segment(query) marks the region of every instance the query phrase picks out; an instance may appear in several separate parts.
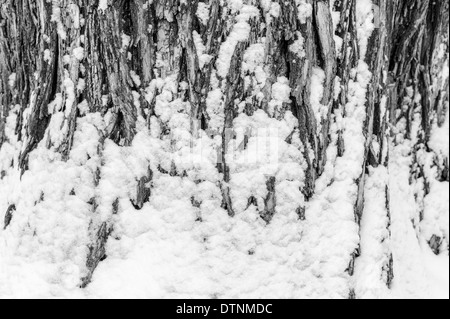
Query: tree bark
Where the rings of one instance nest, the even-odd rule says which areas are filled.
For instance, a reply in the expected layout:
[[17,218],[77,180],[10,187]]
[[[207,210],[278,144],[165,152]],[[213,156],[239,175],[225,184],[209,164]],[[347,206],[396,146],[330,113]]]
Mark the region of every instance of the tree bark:
[[[189,133],[194,141],[204,136],[219,137],[217,170],[223,210],[231,218],[243,213],[235,194],[238,190],[233,182],[237,170],[230,161],[235,151],[239,118],[244,115],[252,119],[260,109],[271,119],[284,123],[287,113],[292,112],[297,122],[295,130],[286,140],[287,145],[300,145],[304,178],[301,182],[300,204],[294,211],[302,224],[312,217],[311,203],[320,200],[319,186],[333,168],[340,171],[340,162],[345,160],[358,167],[354,177],[349,173],[350,183],[345,183],[353,207],[354,225],[357,230],[365,213],[365,192],[370,169],[382,167],[389,171],[391,146],[409,140],[415,161],[410,172],[411,183],[422,184],[416,195],[418,214],[414,224],[420,234],[420,224],[425,218],[424,202],[434,183],[449,182],[449,158],[429,146],[433,127],[443,127],[448,109],[448,78],[443,71],[448,65],[448,3],[444,1],[416,0],[372,0],[373,30],[362,30],[357,0],[305,0],[247,1],[237,10],[220,0],[153,0],[108,0],[105,8],[99,8],[99,1],[77,0],[0,0],[0,151],[6,159],[0,166],[2,180],[17,170],[23,177],[30,168],[33,153],[42,147],[57,154],[55,161],[70,163],[76,134],[83,129],[82,119],[97,113],[105,124],[96,126],[96,161],[92,169],[93,194],[87,204],[90,235],[84,275],[80,280],[80,287],[86,287],[92,279],[94,271],[107,254],[107,242],[114,232],[114,218],[99,218],[109,210],[108,216],[119,215],[124,204],[117,198],[108,199],[102,192],[102,179],[114,163],[106,150],[112,141],[124,153],[143,132],[158,131],[157,138],[177,144],[175,116],[182,114],[189,118]],[[134,176],[135,191],[125,194],[136,210],[140,210],[152,199],[154,174],[190,179],[199,183],[174,162],[157,164],[148,160],[145,171]],[[279,181],[273,172],[268,171],[261,186],[267,193],[249,195],[247,208],[258,207],[261,218],[270,225],[281,199],[277,193]],[[365,71],[370,73],[370,80],[362,86],[365,91],[364,112],[357,143],[345,125],[358,117],[357,86]],[[362,247],[352,244],[345,256],[349,266],[342,271],[348,283],[347,297],[359,297],[350,283]],[[424,234],[435,254],[448,247],[448,240],[437,229]],[[10,227],[22,206],[11,197],[3,196],[7,209],[4,228]],[[384,283],[390,287],[395,266],[391,252],[388,248],[382,270]],[[386,181],[380,188],[385,195],[386,241],[390,238],[390,184]],[[254,68],[249,67],[249,53],[255,44],[262,46],[264,55]],[[320,108],[311,98],[317,89],[312,80],[319,71],[323,74]],[[285,78],[290,91],[288,100],[277,101],[277,88]],[[329,179],[328,187],[342,185],[337,175]],[[248,133],[240,149],[245,151],[252,135]],[[192,205],[201,210],[202,202],[192,196]],[[363,160],[353,159],[354,150],[363,152]],[[196,12],[207,7],[207,19]],[[219,96],[217,105],[210,102],[214,96]],[[258,72],[264,72],[264,81],[258,78]],[[14,132],[10,132],[11,121],[15,121]],[[300,45],[301,50],[294,50],[293,45]]]

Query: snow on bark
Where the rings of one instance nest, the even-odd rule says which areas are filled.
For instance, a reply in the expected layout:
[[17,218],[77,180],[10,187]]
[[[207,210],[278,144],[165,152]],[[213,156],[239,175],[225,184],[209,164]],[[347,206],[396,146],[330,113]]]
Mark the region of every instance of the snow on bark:
[[5,214],[0,229],[0,297],[26,290],[27,296],[243,298],[322,298],[415,297],[432,291],[424,259],[448,257],[449,236],[448,221],[448,3],[425,0],[231,0],[102,1],[74,0],[0,0],[0,214]]
[[376,168],[372,168],[366,181],[364,199],[364,210],[361,221],[361,227],[360,234],[361,238],[360,255],[356,260],[355,271],[355,292],[357,297],[371,299],[389,295],[388,289],[391,288],[393,271],[393,267],[391,259],[390,242],[391,233],[390,226],[391,222],[390,217],[390,209],[389,192],[386,191],[388,183],[388,172],[386,167],[382,166]]

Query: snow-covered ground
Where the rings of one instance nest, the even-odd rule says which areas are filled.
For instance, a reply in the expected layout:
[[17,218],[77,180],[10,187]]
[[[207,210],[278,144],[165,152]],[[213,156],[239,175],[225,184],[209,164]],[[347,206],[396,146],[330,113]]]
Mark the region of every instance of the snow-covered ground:
[[[228,75],[236,46],[250,37],[250,20],[260,15],[262,11],[239,0],[227,3],[236,20],[221,48],[206,102],[210,132],[200,131],[192,135],[191,104],[183,99],[187,83],[177,83],[177,74],[153,80],[147,90],[146,100],[155,102],[155,115],[150,120],[150,129],[142,116],[138,118],[136,135],[131,146],[122,147],[102,137],[112,114],[89,113],[85,102],[79,104],[80,114],[69,159],[64,160],[56,150],[68,128],[61,106],[64,98],[67,105],[73,106],[75,86],[67,77],[63,89],[72,94],[60,95],[48,106],[52,119],[43,141],[30,155],[28,169],[21,176],[17,158],[27,143],[18,141],[15,132],[17,108],[11,111],[6,124],[6,141],[0,150],[0,215],[15,205],[10,225],[4,229],[0,221],[0,298],[347,298],[354,294],[358,298],[449,298],[449,194],[449,183],[436,181],[434,169],[424,172],[429,181],[430,192],[425,197],[422,184],[411,182],[411,169],[416,160],[430,164],[434,159],[424,150],[413,156],[414,141],[400,138],[402,125],[388,141],[389,165],[370,168],[365,177],[364,206],[360,227],[355,220],[355,205],[360,194],[356,181],[364,174],[366,99],[372,75],[363,59],[374,24],[372,1],[357,0],[358,38],[362,57],[352,71],[346,104],[332,115],[327,161],[322,176],[316,181],[314,196],[307,201],[303,194],[308,166],[303,154],[313,149],[301,143],[298,121],[286,105],[290,100],[291,89],[287,77],[276,77],[268,90],[265,85],[268,75],[264,69],[266,38],[259,39],[244,52],[242,67],[253,87],[255,99],[268,94],[268,108],[244,115],[245,101],[241,101],[233,126],[236,138],[229,143],[226,162],[230,170],[230,180],[225,182],[217,167],[218,152],[221,148],[224,122],[224,104],[227,84],[220,80]],[[80,280],[87,275],[86,258],[102,224],[112,229],[106,247],[106,255],[95,270],[91,284],[82,289]],[[312,73],[312,112],[320,124],[329,108],[321,104],[327,74],[317,66]],[[434,128],[429,146],[441,159],[448,158],[448,111],[445,126]],[[150,200],[140,210],[133,205],[139,180],[148,174],[153,173]],[[201,66],[210,62],[199,34],[192,34]],[[312,6],[303,0],[296,0],[300,22],[311,17]],[[261,1],[268,19],[280,15],[278,2]],[[434,255],[427,241],[434,234],[444,239],[440,255]],[[224,187],[229,189],[235,215],[231,218],[222,205]],[[290,50],[301,58],[305,58],[304,39],[298,34]],[[268,223],[260,217],[267,204],[276,203],[273,219]],[[197,14],[204,24],[208,21],[209,7],[201,5]],[[345,144],[345,151],[338,156],[338,130]],[[387,267],[392,260],[393,278],[390,289]],[[77,61],[83,59],[84,50],[76,50],[73,56]],[[359,247],[353,271],[348,264]],[[100,1],[99,10],[108,10],[108,1]],[[132,72],[133,81],[140,83],[139,77]],[[139,92],[133,92],[139,106]]]
[[[391,228],[392,236],[391,247],[394,259],[395,278],[393,284],[393,296],[399,298],[436,298],[449,299],[449,260],[448,251],[442,252],[440,256],[436,256],[431,250],[424,238],[418,235],[413,225],[413,219],[416,214],[416,207],[413,189],[409,184],[410,158],[402,153],[402,146],[394,150],[390,168],[391,202],[392,223]],[[448,207],[449,200],[448,189],[448,182],[443,182],[446,191],[428,195],[438,197],[438,204],[448,205],[443,212],[443,217],[447,219],[440,225],[448,230]]]
[[[366,207],[361,224],[361,256],[357,260],[353,279],[344,273],[348,250],[345,245],[353,246],[356,225],[345,211],[345,193],[339,193],[339,189],[345,189],[345,180],[335,182],[336,188],[326,187],[313,198],[306,211],[306,220],[299,220],[295,210],[300,203],[299,183],[288,180],[304,178],[285,172],[285,166],[302,173],[301,167],[292,166],[296,161],[295,148],[278,151],[284,158],[273,171],[281,182],[277,186],[278,212],[268,226],[260,217],[256,206],[245,207],[244,199],[262,192],[251,185],[264,186],[264,172],[270,171],[270,166],[253,171],[238,162],[231,172],[237,215],[232,219],[220,206],[222,198],[211,166],[204,162],[198,167],[185,167],[189,178],[159,173],[155,163],[163,163],[166,154],[152,153],[159,140],[140,132],[131,148],[121,148],[108,141],[103,152],[107,165],[102,167],[100,184],[96,190],[92,182],[96,167],[97,139],[95,125],[101,126],[101,119],[93,115],[81,120],[70,161],[64,162],[54,158],[54,153],[43,147],[33,153],[30,169],[19,184],[19,174],[10,168],[7,177],[0,182],[0,211],[5,212],[9,202],[19,203],[11,225],[5,230],[0,228],[0,297],[151,298],[196,298],[344,298],[353,280],[357,296],[371,298],[449,298],[449,260],[447,250],[439,256],[434,255],[422,237],[418,236],[411,219],[416,213],[414,189],[409,182],[411,158],[403,145],[392,146],[389,170],[378,168],[371,172],[366,183]],[[114,222],[114,230],[107,246],[107,258],[99,264],[91,284],[85,289],[78,288],[84,269],[89,239],[89,219]],[[128,200],[129,191],[149,158],[155,172],[151,200],[138,212]],[[381,280],[381,268],[387,256],[386,251],[391,251],[394,258],[394,280],[390,291]],[[391,238],[384,245],[380,239],[387,237],[384,186],[387,181],[390,189]],[[438,197],[439,203],[446,204],[447,224],[440,224],[448,235],[448,192],[428,195]],[[99,216],[94,216],[86,203],[94,191],[97,195]],[[116,197],[120,199],[120,214],[112,216],[108,209]],[[1,151],[3,164],[15,153],[8,151],[8,143]],[[272,121],[262,113],[254,116],[254,121]],[[200,209],[192,206],[192,196],[203,203]],[[242,169],[247,173],[246,178],[255,181],[246,184],[242,177]],[[432,191],[448,188],[448,182]],[[204,181],[198,184],[191,181],[200,177]]]

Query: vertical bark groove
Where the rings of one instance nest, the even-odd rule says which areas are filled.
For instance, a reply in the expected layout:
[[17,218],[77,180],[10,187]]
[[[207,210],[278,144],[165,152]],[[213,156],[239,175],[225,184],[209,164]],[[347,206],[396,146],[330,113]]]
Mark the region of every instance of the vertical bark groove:
[[[357,298],[361,295],[352,280],[357,277],[358,261],[365,257],[363,231],[365,214],[373,214],[366,198],[373,176],[389,174],[391,152],[408,141],[405,153],[411,153],[410,186],[414,187],[418,214],[412,219],[415,230],[438,256],[450,240],[439,226],[426,224],[431,215],[427,204],[433,191],[449,181],[449,155],[432,145],[435,130],[445,127],[448,114],[449,82],[443,71],[448,65],[448,2],[426,0],[368,0],[374,17],[361,17],[360,0],[275,0],[271,1],[169,0],[108,0],[104,9],[98,0],[0,0],[0,162],[1,180],[21,190],[21,180],[36,164],[61,162],[70,174],[72,167],[86,167],[73,178],[91,188],[92,194],[87,198],[74,186],[67,192],[88,207],[83,217],[89,220],[85,271],[80,287],[88,286],[96,269],[107,253],[107,243],[117,229],[116,217],[129,206],[144,213],[148,207],[159,207],[152,200],[161,180],[176,180],[177,185],[191,184],[188,204],[201,223],[213,209],[211,202],[218,196],[223,213],[238,223],[244,214],[257,212],[256,219],[269,228],[294,216],[301,228],[324,220],[317,207],[332,220],[338,215],[359,239],[343,243],[340,275],[346,283],[344,297]],[[292,163],[277,163],[277,169],[255,173],[256,168],[235,163],[236,157],[252,149],[258,125],[271,125],[282,131],[288,126],[288,132],[278,142],[284,147],[278,155],[282,161],[295,159],[296,172]],[[376,265],[384,285],[392,289],[397,257],[391,247],[393,216],[390,179],[375,185],[383,202],[380,215],[386,229],[379,243],[383,248],[383,264]],[[217,151],[217,159],[206,174],[197,166],[183,163],[188,143],[191,151],[202,142]],[[23,210],[15,197],[7,195],[0,203],[8,206],[4,220],[4,229],[17,221],[14,215]],[[196,191],[210,182],[216,193],[204,198]],[[118,182],[107,171],[118,164],[117,174],[125,180],[124,185],[110,185]],[[250,172],[249,185],[240,185],[242,170]],[[83,137],[98,134],[89,148]],[[338,187],[346,188],[334,198],[323,189],[342,191]],[[109,190],[129,187],[121,194],[109,195]],[[363,105],[358,104],[360,91],[366,92]],[[258,256],[258,250],[245,248],[249,255]],[[314,273],[314,280],[329,280],[320,274]],[[324,251],[321,263],[334,252]],[[138,161],[129,154],[141,151]],[[344,208],[335,208],[340,199]],[[126,159],[112,160],[118,154]],[[21,171],[16,182],[14,171]],[[310,237],[317,235],[312,227]]]

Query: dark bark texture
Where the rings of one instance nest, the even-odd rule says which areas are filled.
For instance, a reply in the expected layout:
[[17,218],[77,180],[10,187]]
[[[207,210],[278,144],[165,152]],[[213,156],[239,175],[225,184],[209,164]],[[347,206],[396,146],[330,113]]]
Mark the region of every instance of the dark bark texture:
[[[263,109],[271,118],[282,119],[290,111],[298,121],[298,127],[287,140],[300,139],[303,149],[305,179],[300,190],[305,200],[295,211],[301,223],[308,219],[307,203],[315,198],[317,181],[326,173],[330,146],[336,145],[338,159],[345,157],[354,145],[346,137],[344,128],[338,128],[332,135],[336,114],[345,119],[359,61],[365,61],[372,76],[366,93],[363,129],[364,157],[359,178],[353,179],[358,191],[354,203],[355,224],[359,226],[365,210],[365,188],[370,168],[389,167],[389,139],[396,141],[395,128],[403,120],[406,124],[404,137],[414,142],[412,151],[416,159],[411,168],[411,181],[422,183],[424,191],[417,194],[416,199],[420,208],[434,181],[449,181],[449,160],[429,147],[433,127],[444,125],[449,99],[448,78],[442,76],[448,56],[448,1],[416,0],[373,0],[374,28],[369,37],[366,52],[361,52],[358,33],[357,0],[316,1],[276,0],[278,15],[268,14],[261,0],[242,1],[256,8],[260,16],[244,16],[250,29],[247,39],[226,45],[232,34],[237,13],[218,0],[201,1],[209,10],[209,19],[203,22],[198,14],[199,0],[108,0],[106,9],[99,9],[99,0],[0,0],[0,147],[11,142],[7,120],[15,113],[15,137],[20,145],[18,156],[11,158],[11,167],[25,175],[31,164],[30,156],[40,145],[61,155],[62,162],[69,159],[80,119],[90,113],[99,113],[108,120],[104,128],[99,127],[98,156],[101,160],[96,168],[94,186],[100,188],[110,158],[104,154],[105,143],[114,142],[120,150],[130,146],[143,128],[136,123],[142,118],[150,131],[157,125],[162,128],[161,139],[169,138],[171,129],[159,110],[160,100],[189,102],[190,133],[195,137],[202,132],[221,136],[222,146],[219,150],[217,169],[221,176],[222,207],[232,219],[240,211],[233,199],[229,158],[230,144],[236,137],[233,131],[236,119],[243,113],[250,116]],[[87,287],[99,263],[106,257],[106,246],[114,231],[114,218],[101,222],[96,216],[100,201],[93,193],[89,206],[93,216],[90,225],[91,240],[86,257],[86,275],[80,279],[80,287]],[[259,216],[270,225],[281,199],[277,192],[277,179],[268,173],[265,183],[266,195],[248,198],[248,208],[259,207]],[[151,200],[154,171],[149,167],[147,173],[135,177],[135,192],[129,196],[129,202],[139,211]],[[256,43],[264,43],[263,67],[267,78],[262,85],[254,80],[246,83],[246,77],[255,78],[253,71],[244,68],[246,50]],[[310,97],[316,89],[310,82],[317,67],[323,71],[322,117],[318,118]],[[208,95],[216,88],[220,88],[223,124],[218,129],[208,108]],[[289,99],[272,107],[273,90],[280,78],[286,78],[291,91]],[[437,255],[448,243],[448,238],[435,234],[426,240]],[[393,280],[394,259],[389,252],[383,269],[385,284],[390,287]],[[157,174],[183,177],[187,174],[174,163],[169,167],[158,167]],[[4,228],[13,223],[17,204],[11,199],[4,220]],[[222,50],[232,49],[228,73],[220,72]],[[349,258],[348,276],[353,276],[360,249],[357,245]],[[170,97],[157,81],[171,79],[178,91]],[[49,133],[57,113],[61,115],[59,137]],[[112,215],[120,214],[123,202],[118,199],[109,206]],[[386,185],[386,219],[390,220],[389,185]],[[302,18],[300,3],[311,6],[312,13]],[[298,41],[302,42],[302,56],[294,52],[291,48]],[[192,205],[199,210],[203,203],[192,196]],[[59,98],[58,113],[48,106]],[[423,161],[423,151],[432,155],[433,161]],[[196,46],[199,38],[204,46],[202,53]],[[338,21],[333,21],[333,12],[340,13]],[[353,289],[348,292],[351,298],[358,297]],[[436,175],[426,174],[432,166]],[[248,138],[240,147],[246,149]]]

